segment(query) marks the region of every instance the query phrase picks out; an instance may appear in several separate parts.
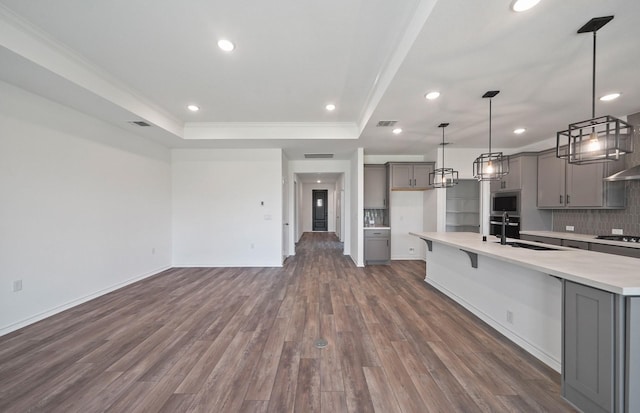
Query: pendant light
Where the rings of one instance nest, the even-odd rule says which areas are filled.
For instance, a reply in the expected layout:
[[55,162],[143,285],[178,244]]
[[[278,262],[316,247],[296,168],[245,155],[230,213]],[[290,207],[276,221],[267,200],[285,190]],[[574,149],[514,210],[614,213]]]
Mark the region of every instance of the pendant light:
[[452,187],[458,183],[458,171],[456,171],[451,168],[445,168],[444,153],[446,144],[444,139],[445,129],[450,123],[442,123],[437,127],[442,128],[442,167],[434,170],[433,172],[429,173],[429,185],[435,188],[445,188]]
[[618,160],[623,155],[633,152],[632,140],[633,132],[633,126],[610,115],[595,118],[596,68],[596,32],[614,18],[614,16],[607,16],[592,19],[579,29],[577,33],[584,33],[593,32],[592,92],[592,118],[587,120],[570,124],[567,130],[557,132],[556,157],[566,159],[571,164],[585,164]]
[[481,97],[489,99],[489,153],[483,153],[473,161],[473,167],[474,177],[480,181],[486,181],[499,180],[504,176],[509,173],[509,157],[502,154],[502,152],[491,152],[491,144],[492,98],[496,96],[500,91],[488,91]]

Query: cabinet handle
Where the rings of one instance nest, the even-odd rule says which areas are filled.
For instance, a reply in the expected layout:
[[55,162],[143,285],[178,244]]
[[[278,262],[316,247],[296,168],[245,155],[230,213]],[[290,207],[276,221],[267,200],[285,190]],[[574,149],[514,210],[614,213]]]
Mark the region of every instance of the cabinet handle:
[[386,240],[386,245],[389,246],[389,240]]
[[410,177],[409,182],[409,186],[412,186],[412,180]]
[[563,202],[563,195],[560,195],[559,198],[559,203],[562,204]]
[[566,200],[567,206],[570,202],[570,197],[567,193],[566,198]]

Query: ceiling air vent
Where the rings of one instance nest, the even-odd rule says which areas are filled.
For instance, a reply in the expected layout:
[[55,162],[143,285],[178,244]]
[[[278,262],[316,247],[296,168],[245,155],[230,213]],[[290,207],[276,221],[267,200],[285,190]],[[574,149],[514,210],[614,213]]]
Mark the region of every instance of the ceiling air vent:
[[376,125],[376,127],[390,127],[394,126],[397,122],[398,121],[392,120],[380,120]]
[[334,157],[334,154],[328,154],[317,153],[313,154],[304,154],[304,157],[307,159],[330,159]]
[[142,127],[148,127],[152,125],[144,121],[130,121],[129,123]]

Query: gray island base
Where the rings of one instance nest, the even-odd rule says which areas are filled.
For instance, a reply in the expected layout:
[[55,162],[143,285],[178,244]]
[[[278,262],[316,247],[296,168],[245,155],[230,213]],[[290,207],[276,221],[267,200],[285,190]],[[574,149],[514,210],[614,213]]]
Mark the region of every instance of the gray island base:
[[530,353],[561,373],[562,396],[584,412],[640,412],[640,260],[633,258],[549,245],[549,249],[530,249],[527,245],[536,246],[540,243],[507,240],[522,243],[517,247],[502,245],[493,237],[484,242],[478,233],[411,233],[427,242],[426,282],[441,291]]

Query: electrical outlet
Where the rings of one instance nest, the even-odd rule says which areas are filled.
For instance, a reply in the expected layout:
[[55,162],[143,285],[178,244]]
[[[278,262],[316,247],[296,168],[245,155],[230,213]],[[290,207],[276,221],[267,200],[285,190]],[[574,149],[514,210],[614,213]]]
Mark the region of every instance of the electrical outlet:
[[153,254],[154,256],[156,251],[155,247],[151,249],[152,256]]
[[254,249],[255,247],[254,243],[251,243],[250,246],[251,249]]
[[506,319],[508,323],[513,324],[514,321],[513,312],[509,310],[507,310],[506,317]]
[[13,285],[13,292],[17,292],[22,290],[23,286],[22,285],[22,280],[14,280]]
[[566,231],[570,231],[573,232],[574,230],[574,226],[570,226],[568,225],[565,227]]
[[623,229],[612,229],[612,235],[623,235]]
[[409,248],[409,253],[413,255],[414,253],[415,255],[415,248],[411,248],[413,247]]

